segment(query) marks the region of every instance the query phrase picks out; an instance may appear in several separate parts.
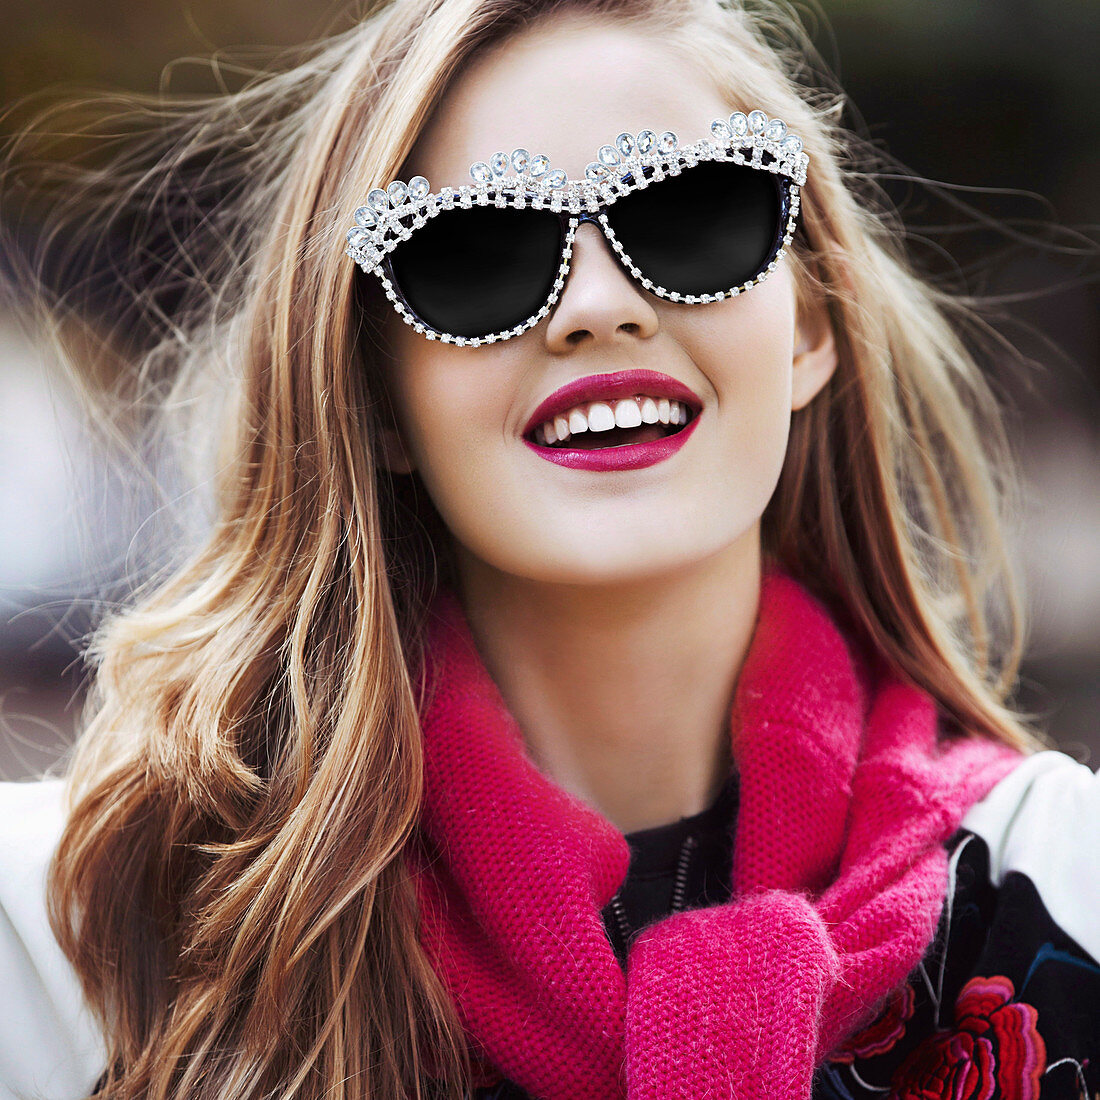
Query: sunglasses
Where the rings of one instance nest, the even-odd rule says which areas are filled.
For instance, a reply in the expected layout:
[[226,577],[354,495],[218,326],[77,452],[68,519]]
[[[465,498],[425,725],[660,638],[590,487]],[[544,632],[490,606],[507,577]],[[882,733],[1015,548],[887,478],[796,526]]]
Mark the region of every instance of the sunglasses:
[[498,154],[469,168],[474,184],[432,192],[423,175],[371,190],[347,236],[346,252],[366,274],[379,278],[387,298],[404,321],[427,338],[469,347],[511,338],[538,324],[557,301],[570,269],[573,240],[581,222],[592,221],[603,232],[620,264],[641,286],[662,299],[689,304],[707,303],[738,295],[764,280],[780,261],[795,231],[808,160],[799,138],[788,132],[785,123],[756,110],[712,122],[711,137],[681,148],[674,133],[622,133],[586,167],[584,179],[573,180],[541,154],[532,156],[524,149]]

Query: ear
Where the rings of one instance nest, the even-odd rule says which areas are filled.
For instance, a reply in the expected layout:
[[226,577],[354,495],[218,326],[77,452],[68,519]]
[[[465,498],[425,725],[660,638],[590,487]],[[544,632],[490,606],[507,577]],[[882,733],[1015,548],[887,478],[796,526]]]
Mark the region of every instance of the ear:
[[838,358],[832,325],[827,311],[822,303],[816,301],[797,322],[795,348],[792,364],[792,410],[798,410],[809,404],[825,385],[836,369]]

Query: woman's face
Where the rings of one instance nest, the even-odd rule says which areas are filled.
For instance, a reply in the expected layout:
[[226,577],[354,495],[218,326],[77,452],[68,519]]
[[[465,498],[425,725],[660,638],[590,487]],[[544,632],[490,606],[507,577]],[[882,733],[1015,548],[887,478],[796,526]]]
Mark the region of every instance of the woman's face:
[[[760,517],[777,484],[787,443],[791,412],[817,394],[836,362],[829,331],[798,353],[794,287],[786,257],[764,281],[742,295],[710,304],[690,305],[661,300],[630,279],[596,225],[585,222],[574,241],[571,271],[551,314],[516,338],[472,348],[428,340],[391,313],[385,334],[393,354],[390,384],[402,442],[387,432],[388,463],[398,472],[415,468],[457,544],[458,560],[533,581],[579,584],[623,583],[689,567],[719,553],[759,549]],[[435,190],[468,182],[471,163],[519,147],[549,155],[551,165],[578,179],[599,148],[623,131],[672,130],[684,145],[708,135],[710,122],[731,112],[705,78],[645,33],[618,23],[560,16],[516,37],[466,70],[448,94],[412,153],[405,178],[422,173]],[[690,438],[670,458],[642,468],[612,470],[575,469],[546,460],[524,442],[523,432],[536,408],[562,385],[586,376],[641,368],[662,372],[692,389],[703,406]]]

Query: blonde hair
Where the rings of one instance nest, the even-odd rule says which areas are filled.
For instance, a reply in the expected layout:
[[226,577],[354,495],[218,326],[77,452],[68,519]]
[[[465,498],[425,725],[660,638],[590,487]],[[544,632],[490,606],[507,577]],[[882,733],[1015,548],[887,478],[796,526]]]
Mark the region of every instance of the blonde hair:
[[[381,349],[366,330],[380,303],[360,298],[342,239],[368,183],[398,179],[419,131],[456,75],[481,51],[559,10],[631,20],[708,72],[733,109],[762,104],[803,137],[813,165],[803,195],[803,226],[790,251],[801,310],[825,309],[839,341],[838,371],[814,402],[794,414],[786,465],[764,517],[765,548],[901,673],[932,694],[955,733],[991,737],[1030,751],[1043,743],[1009,704],[1024,640],[1016,584],[1001,530],[1013,480],[997,406],[963,337],[982,328],[974,302],[935,289],[909,265],[899,224],[840,118],[844,101],[791,10],[707,0],[395,0],[232,94],[135,102],[121,115],[126,141],[78,179],[44,239],[75,257],[110,224],[126,224],[138,273],[131,311],[114,390],[162,442],[180,414],[212,445],[191,455],[215,489],[211,529],[174,569],[101,625],[89,654],[96,671],[87,722],[68,768],[72,812],[50,872],[51,923],[107,1035],[109,1060],[100,1095],[130,1099],[461,1097],[472,1070],[456,1009],[418,942],[415,892],[402,852],[415,827],[422,790],[418,682],[425,609],[451,566],[447,533],[416,479],[389,477],[380,460],[379,428],[390,420]],[[56,330],[71,330],[66,301],[47,305]]]

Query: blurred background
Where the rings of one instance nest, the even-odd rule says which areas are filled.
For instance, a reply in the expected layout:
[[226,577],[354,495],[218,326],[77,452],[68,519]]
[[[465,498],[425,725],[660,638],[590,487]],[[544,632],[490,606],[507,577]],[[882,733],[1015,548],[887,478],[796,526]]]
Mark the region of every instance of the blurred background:
[[[917,260],[935,277],[954,279],[972,293],[1006,295],[1004,335],[1031,359],[1027,370],[1011,369],[992,355],[984,364],[1009,409],[1010,432],[1025,479],[1025,496],[1015,536],[1024,567],[1032,632],[1018,697],[1063,749],[1094,768],[1100,766],[1100,333],[1096,254],[1100,178],[1100,81],[1095,57],[1100,35],[1100,5],[1094,0],[825,0],[803,10],[819,47],[851,98],[850,126],[938,188],[885,180],[882,184],[903,213]],[[17,317],[0,312],[0,779],[23,778],[55,765],[72,738],[84,685],[77,647],[104,602],[124,595],[123,578],[135,568],[158,497],[132,486],[124,451],[112,452],[90,440],[80,406]],[[9,108],[25,95],[67,83],[151,92],[164,85],[181,92],[211,89],[209,66],[167,64],[245,45],[290,46],[338,25],[343,4],[270,0],[7,0],[0,54],[0,104]],[[0,119],[1,140],[26,116],[17,108]],[[32,240],[36,228],[22,217],[14,239]],[[0,254],[0,279],[10,270]]]

